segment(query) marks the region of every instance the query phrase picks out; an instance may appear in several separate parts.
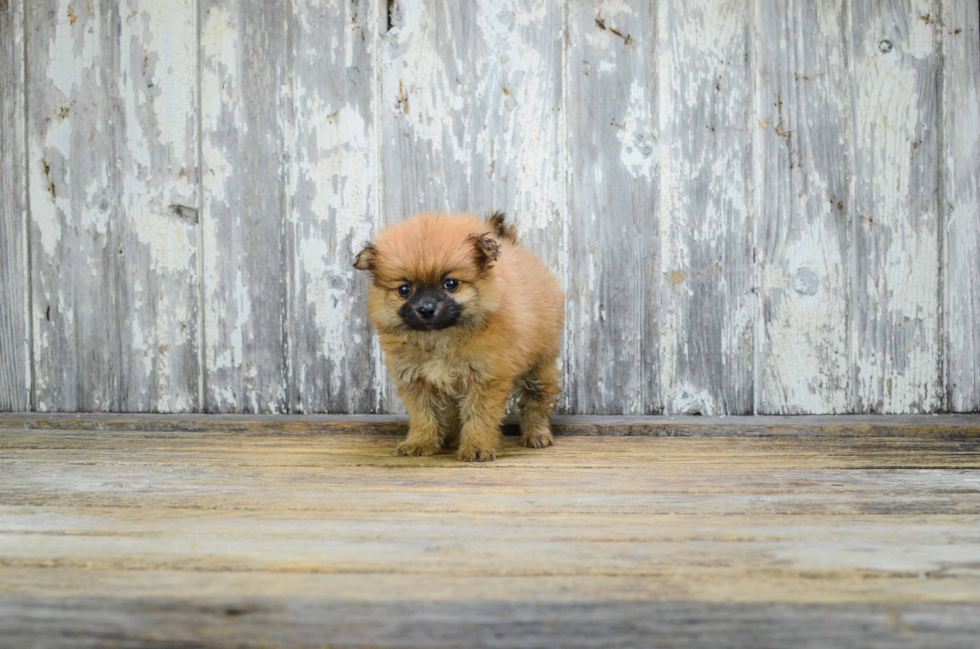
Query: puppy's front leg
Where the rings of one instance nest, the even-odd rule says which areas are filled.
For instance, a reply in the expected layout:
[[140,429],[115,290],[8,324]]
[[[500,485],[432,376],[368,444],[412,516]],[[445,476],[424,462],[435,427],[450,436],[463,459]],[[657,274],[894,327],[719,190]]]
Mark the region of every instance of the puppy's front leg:
[[490,461],[495,459],[498,442],[501,434],[500,424],[505,414],[506,405],[510,394],[513,382],[494,381],[478,383],[472,386],[463,402],[460,414],[462,421],[459,450],[456,455],[458,459],[464,461]]
[[441,447],[439,423],[436,416],[437,396],[431,386],[424,381],[418,380],[410,383],[399,385],[399,392],[407,408],[409,416],[409,432],[405,441],[396,448],[394,455],[416,456],[431,455],[437,453]]

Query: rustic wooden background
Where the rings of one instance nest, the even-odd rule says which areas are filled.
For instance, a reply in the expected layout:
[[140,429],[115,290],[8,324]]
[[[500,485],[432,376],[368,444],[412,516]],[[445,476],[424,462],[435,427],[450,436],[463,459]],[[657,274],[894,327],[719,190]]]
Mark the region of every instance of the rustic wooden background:
[[352,252],[379,227],[418,210],[509,211],[524,237],[561,276],[568,294],[563,411],[575,413],[799,413],[972,411],[980,408],[980,19],[976,0],[611,0],[602,2],[359,0],[0,0],[0,411],[398,412],[400,408],[364,315],[365,279],[351,269]]

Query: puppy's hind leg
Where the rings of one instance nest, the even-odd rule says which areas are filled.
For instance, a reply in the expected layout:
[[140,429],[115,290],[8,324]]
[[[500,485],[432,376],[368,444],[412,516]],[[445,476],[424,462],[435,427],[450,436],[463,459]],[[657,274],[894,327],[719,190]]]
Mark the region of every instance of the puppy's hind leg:
[[557,401],[557,396],[561,391],[559,380],[560,374],[554,362],[536,367],[523,375],[517,382],[518,399],[521,415],[521,444],[526,447],[541,448],[553,445],[553,440],[550,421],[550,413]]

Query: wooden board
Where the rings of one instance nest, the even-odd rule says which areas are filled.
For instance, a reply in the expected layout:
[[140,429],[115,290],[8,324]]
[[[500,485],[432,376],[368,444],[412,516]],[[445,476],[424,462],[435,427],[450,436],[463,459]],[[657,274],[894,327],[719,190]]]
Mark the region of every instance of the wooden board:
[[948,408],[957,412],[980,411],[980,274],[980,132],[980,10],[977,3],[948,0],[943,5],[944,72],[943,119],[944,128],[945,198],[948,212],[944,230],[945,270],[944,281],[945,297],[946,349]]
[[729,646],[970,646],[980,628],[980,550],[975,531],[980,509],[975,478],[980,467],[980,438],[713,438],[561,437],[554,448],[532,451],[507,438],[495,464],[460,464],[449,454],[426,458],[394,457],[392,435],[310,435],[287,431],[193,432],[5,430],[0,433],[0,633],[22,644],[124,646],[205,643],[210,646],[331,643],[413,646],[605,646],[725,644]]
[[855,162],[852,177],[852,313],[851,318],[852,382],[855,398],[854,408],[860,412],[932,412],[943,406],[941,334],[939,204],[940,130],[933,127],[939,116],[942,50],[939,2],[894,0],[878,4],[851,3],[851,89],[853,109],[852,158]]
[[185,411],[198,409],[196,126],[196,46],[187,36],[196,32],[196,7],[191,0],[160,3],[144,0],[117,3],[72,3],[68,0],[30,3],[27,15],[28,134],[36,407],[39,411]]
[[656,17],[650,2],[568,3],[567,123],[569,255],[566,330],[567,351],[566,412],[583,414],[651,414],[663,411],[660,392],[658,291],[660,286],[658,206],[659,194],[658,88],[656,68],[657,36]]
[[[924,648],[974,649],[977,607],[972,605],[905,605],[897,606],[703,603],[695,601],[547,603],[519,599],[485,602],[397,602],[393,603],[276,601],[256,597],[243,606],[238,600],[219,600],[200,607],[158,595],[162,583],[137,602],[83,596],[59,599],[56,609],[45,600],[34,598],[0,602],[0,631],[13,642],[39,642],[47,647],[128,647],[173,642],[203,643],[216,647],[249,647],[278,643],[299,647],[339,646],[456,647],[521,647],[547,649],[554,647],[725,647],[747,649],[784,647],[862,649]],[[287,575],[283,588],[329,591],[347,588],[350,584],[332,577],[314,578],[300,585],[296,579]],[[199,582],[202,588],[227,579],[211,576]],[[251,582],[254,574],[235,578],[235,588]],[[81,582],[82,574],[61,574],[61,578]],[[114,583],[123,583],[124,575],[118,575]],[[111,617],[103,613],[111,607]]]
[[289,403],[288,390],[287,312],[289,272],[286,244],[286,138],[285,99],[288,86],[285,4],[260,1],[202,0],[200,47],[201,66],[202,220],[205,409],[211,412],[283,412]]
[[104,3],[77,14],[67,0],[29,3],[27,14],[28,53],[28,165],[31,224],[32,275],[36,406],[39,411],[120,410],[120,328],[116,326],[118,258],[118,205],[115,199],[113,142],[109,111],[110,81],[115,78],[112,53],[115,40],[108,37],[113,16]]
[[197,32],[197,8],[195,0],[128,0],[118,5],[118,42],[116,93],[109,108],[122,112],[114,118],[115,138],[116,191],[121,195],[119,231],[120,267],[115,290],[120,324],[120,365],[123,378],[120,411],[178,412],[200,410],[199,392],[200,370],[199,328],[198,213],[197,46],[188,36]]
[[[384,188],[384,223],[392,222],[421,211],[487,212],[505,210],[525,241],[565,280],[569,261],[562,109],[562,81],[564,12],[562,4],[530,2],[431,3],[409,0],[391,3],[390,28],[382,39],[380,119]],[[386,387],[385,411],[404,411],[391,386]]]
[[750,65],[752,11],[747,0],[728,0],[723,3],[702,1],[658,4],[661,199],[659,205],[662,286],[660,328],[662,405],[668,414],[750,414],[754,409],[755,307],[752,223],[750,215],[753,128]]
[[[880,416],[876,415],[703,417],[699,416],[558,416],[551,418],[555,435],[686,437],[907,437],[932,436],[950,439],[980,436],[980,415]],[[407,418],[401,415],[197,415],[7,414],[0,417],[0,428],[29,430],[133,431],[152,432],[286,432],[299,435],[350,434],[383,434],[404,435],[407,431]],[[506,419],[502,430],[508,435],[519,434],[516,418]]]
[[754,130],[755,198],[759,221],[757,226],[758,286],[761,297],[756,355],[758,368],[755,412],[792,414],[849,412],[851,408],[849,335],[845,335],[849,319],[848,190],[849,100],[840,90],[848,85],[846,41],[847,17],[844,2],[792,2],[775,6],[757,4],[755,16],[756,62],[755,115],[749,126]]
[[379,213],[376,119],[376,53],[379,22],[378,5],[369,3],[318,3],[301,1],[270,11],[264,3],[206,2],[202,32],[202,88],[205,174],[204,259],[207,340],[206,357],[207,409],[213,412],[369,412],[380,409],[379,354],[364,312],[365,278],[354,274],[352,257],[375,229]]
[[0,261],[0,332],[0,411],[26,411],[31,409],[32,385],[31,362],[29,251],[27,243],[26,149],[25,140],[23,6],[19,0],[0,4],[0,114]]
[[292,2],[286,20],[288,86],[284,107],[288,190],[285,246],[289,260],[290,283],[287,316],[289,403],[284,406],[291,412],[377,412],[381,403],[380,353],[366,315],[366,275],[353,270],[353,257],[378,227],[381,184],[378,172],[376,122],[378,106],[376,54],[383,2],[321,2],[301,0]]

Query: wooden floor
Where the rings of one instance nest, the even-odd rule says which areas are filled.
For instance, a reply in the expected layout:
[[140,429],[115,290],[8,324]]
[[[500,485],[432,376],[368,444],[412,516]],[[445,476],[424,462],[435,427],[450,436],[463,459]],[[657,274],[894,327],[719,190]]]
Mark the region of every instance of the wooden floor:
[[387,418],[299,419],[183,418],[45,418],[0,417],[0,647],[366,646],[617,647],[645,646],[816,647],[977,647],[980,642],[980,416],[867,420],[799,418],[797,429],[784,419],[703,419],[703,436],[690,421],[629,420],[615,437],[615,419],[560,420],[558,437],[554,448],[529,451],[507,437],[494,464],[461,464],[449,454],[430,458],[392,457],[399,423]]

